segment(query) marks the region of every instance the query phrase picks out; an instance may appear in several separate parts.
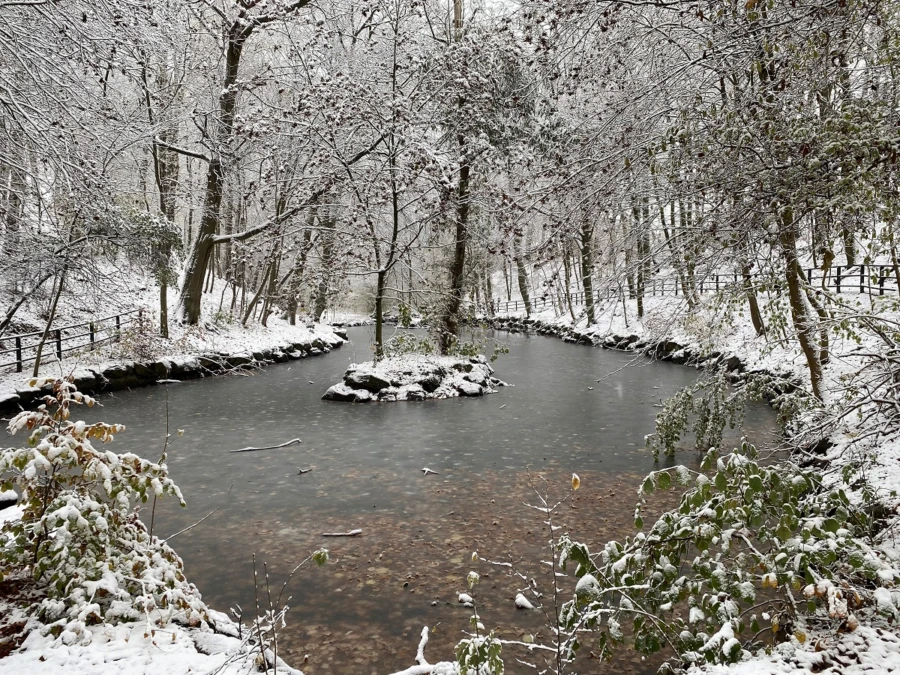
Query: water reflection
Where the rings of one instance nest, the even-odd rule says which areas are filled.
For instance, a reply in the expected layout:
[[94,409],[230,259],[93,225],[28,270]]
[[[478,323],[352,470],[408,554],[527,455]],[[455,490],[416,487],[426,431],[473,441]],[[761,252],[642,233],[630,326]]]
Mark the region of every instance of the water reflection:
[[[353,329],[352,344],[324,357],[270,367],[252,376],[212,379],[104,396],[99,417],[128,425],[116,441],[117,449],[155,458],[162,449],[166,425],[186,432],[170,440],[169,467],[189,503],[185,510],[162,501],[156,515],[157,533],[176,532],[217,508],[214,516],[172,542],[185,560],[188,574],[212,606],[224,610],[238,602],[250,615],[255,605],[250,554],[267,563],[273,585],[278,587],[297,562],[322,545],[332,550],[332,562],[324,568],[300,570],[285,591],[292,596],[288,628],[283,632],[278,652],[308,673],[381,674],[412,665],[421,626],[436,626],[427,653],[431,661],[449,658],[471,615],[455,601],[471,568],[485,579],[477,589],[483,623],[511,640],[526,633],[550,636],[541,613],[516,610],[512,601],[523,581],[470,559],[473,549],[489,559],[513,562],[521,571],[549,581],[540,562],[549,534],[539,513],[522,505],[534,497],[529,483],[544,475],[553,491],[566,492],[573,470],[583,479],[576,499],[561,510],[560,524],[594,547],[630,532],[636,492],[643,475],[657,467],[641,447],[659,409],[653,406],[697,377],[691,369],[537,336],[501,335],[511,350],[495,364],[498,376],[516,386],[484,398],[409,403],[351,404],[321,401],[322,392],[340,378],[349,362],[368,359],[369,329]],[[773,425],[773,413],[760,405],[745,420],[757,439]],[[625,656],[613,666],[616,672],[652,672],[653,664]],[[299,436],[303,445],[250,453],[228,452],[239,447],[276,445]],[[362,536],[350,539],[322,538],[322,533],[362,528]],[[532,672],[509,655],[507,673]],[[582,672],[612,672],[613,668],[586,661]],[[654,501],[657,512],[674,504],[675,494]],[[440,473],[426,476],[420,470],[426,466]]]

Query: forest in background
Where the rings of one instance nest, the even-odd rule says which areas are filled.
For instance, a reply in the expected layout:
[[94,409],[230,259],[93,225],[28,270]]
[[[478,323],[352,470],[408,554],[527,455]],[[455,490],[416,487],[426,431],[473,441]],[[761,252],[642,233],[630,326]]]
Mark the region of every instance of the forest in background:
[[[584,316],[593,322],[595,298],[612,284],[641,305],[655,278],[669,279],[690,311],[711,274],[728,276],[728,298],[748,311],[759,334],[771,328],[802,347],[818,397],[830,333],[858,313],[812,282],[804,267],[828,273],[837,265],[881,264],[878,274],[900,279],[893,231],[897,208],[897,11],[889,2],[541,2],[531,3],[258,1],[104,2],[6,2],[1,9],[0,242],[5,315],[0,330],[11,333],[20,304],[41,299],[46,315],[64,284],[115,285],[114,267],[127,259],[159,287],[158,330],[165,337],[171,320],[193,324],[215,318],[201,315],[201,297],[224,281],[217,312],[236,322],[266,321],[273,312],[294,321],[299,310],[317,318],[355,289],[378,324],[386,307],[402,303],[430,317],[442,352],[450,349],[464,311],[490,312],[496,299],[553,300],[564,310],[571,292],[584,293]],[[759,293],[778,295],[783,301],[760,304]]]

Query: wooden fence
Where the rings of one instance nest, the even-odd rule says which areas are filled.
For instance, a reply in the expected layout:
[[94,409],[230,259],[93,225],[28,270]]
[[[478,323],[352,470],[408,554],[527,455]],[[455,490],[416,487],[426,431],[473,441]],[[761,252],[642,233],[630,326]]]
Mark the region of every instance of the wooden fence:
[[[834,266],[825,273],[819,268],[808,268],[804,270],[807,282],[813,289],[823,289],[839,294],[851,294],[881,296],[888,294],[900,294],[896,276],[892,265],[856,265],[852,266]],[[700,294],[716,293],[723,290],[741,288],[744,282],[742,276],[734,272],[713,272],[695,276],[696,292]],[[653,277],[644,281],[644,297],[684,295],[684,286],[678,277]],[[634,296],[623,278],[594,280],[599,289],[593,293],[595,303],[616,299],[624,295],[630,298]],[[500,314],[525,310],[524,300],[504,301],[494,300],[494,311]],[[532,311],[559,305],[564,296],[555,297],[548,293],[531,300]],[[568,293],[569,302],[574,306],[584,306],[586,296],[584,292]],[[759,279],[758,275],[752,275],[755,280]]]
[[[44,345],[42,362],[51,362],[53,355],[57,361],[62,361],[65,354],[83,350],[94,351],[98,345],[119,341],[123,329],[133,322],[135,318],[142,310],[136,309],[88,322],[52,328]],[[16,372],[22,372],[25,365],[34,362],[37,349],[44,331],[32,332],[0,337],[0,370],[15,366]]]

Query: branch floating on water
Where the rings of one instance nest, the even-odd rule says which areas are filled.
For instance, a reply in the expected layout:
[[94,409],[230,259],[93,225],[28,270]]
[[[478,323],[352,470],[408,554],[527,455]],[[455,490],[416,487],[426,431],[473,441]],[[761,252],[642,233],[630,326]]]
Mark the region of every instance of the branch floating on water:
[[266,450],[273,449],[277,449],[285,447],[295,444],[302,443],[302,439],[296,438],[279,445],[260,447],[247,447],[239,449],[234,449],[230,452],[246,452]]
[[320,536],[331,537],[351,537],[358,536],[362,534],[362,529],[355,529],[348,532],[344,532],[324,533]]

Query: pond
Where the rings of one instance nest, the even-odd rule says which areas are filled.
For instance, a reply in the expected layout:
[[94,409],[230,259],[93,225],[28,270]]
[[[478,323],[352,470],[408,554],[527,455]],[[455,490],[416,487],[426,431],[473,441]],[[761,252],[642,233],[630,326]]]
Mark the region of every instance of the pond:
[[[497,334],[511,351],[494,363],[498,376],[514,385],[484,398],[403,403],[353,404],[321,401],[322,392],[340,379],[348,363],[370,359],[371,329],[350,329],[351,343],[325,356],[269,367],[246,377],[223,377],[104,395],[99,418],[128,426],[116,439],[115,448],[156,459],[162,450],[167,423],[170,430],[169,468],[189,504],[184,510],[164,500],[157,506],[155,533],[168,536],[216,510],[207,520],[171,541],[209,605],[222,611],[240,604],[246,618],[254,614],[253,553],[261,580],[265,561],[275,596],[294,566],[319,547],[329,548],[331,561],[324,567],[304,566],[290,579],[284,597],[291,596],[288,624],[279,637],[279,655],[308,674],[385,675],[413,664],[422,625],[433,629],[426,655],[431,662],[452,658],[454,645],[468,629],[471,612],[456,601],[470,569],[483,576],[474,593],[483,624],[503,638],[520,639],[528,633],[548,640],[551,632],[541,611],[516,610],[513,598],[525,583],[505,568],[472,561],[473,550],[493,561],[508,562],[540,582],[545,606],[552,614],[552,594],[545,565],[549,532],[541,513],[524,505],[537,503],[536,489],[557,498],[568,495],[573,471],[581,476],[581,489],[555,514],[555,522],[596,550],[609,539],[629,535],[640,481],[657,466],[642,441],[652,429],[659,402],[698,377],[693,369],[540,336]],[[584,645],[580,672],[654,672],[656,664],[629,653],[610,665],[591,661],[590,645]],[[750,410],[745,424],[753,441],[763,442],[774,427],[774,414],[763,405]],[[507,673],[535,672],[515,659],[528,655],[504,649]],[[232,449],[275,445],[300,437],[302,444],[266,451],[232,453]],[[655,513],[674,505],[675,494],[654,498]],[[363,533],[354,538],[326,538],[321,534],[358,529]],[[684,452],[678,461],[696,463],[696,453]]]

